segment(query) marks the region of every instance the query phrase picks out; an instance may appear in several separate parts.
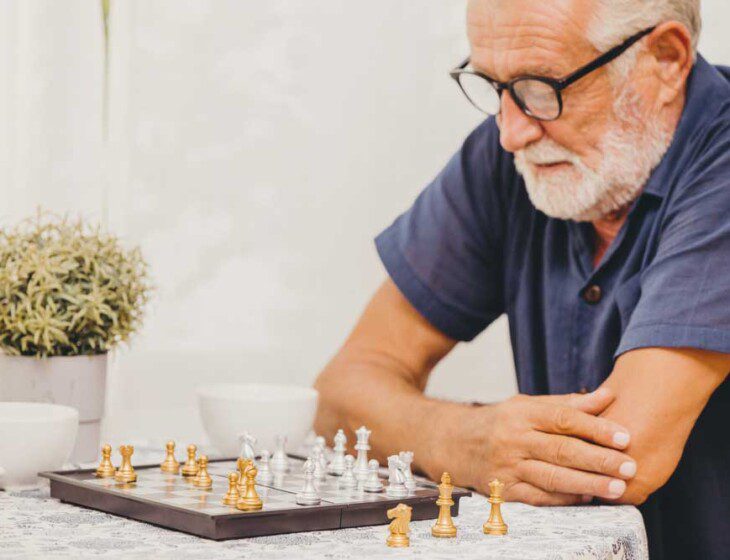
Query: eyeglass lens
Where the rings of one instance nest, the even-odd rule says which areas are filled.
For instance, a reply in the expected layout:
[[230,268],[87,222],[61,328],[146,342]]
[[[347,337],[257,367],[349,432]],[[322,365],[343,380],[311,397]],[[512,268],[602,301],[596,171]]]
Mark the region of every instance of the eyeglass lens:
[[[526,78],[514,82],[512,89],[514,94],[520,101],[522,105],[530,115],[539,119],[550,120],[557,118],[560,112],[560,105],[557,93],[551,85],[540,80]],[[495,88],[484,78],[474,74],[464,73],[459,75],[459,82],[464,92],[474,106],[488,115],[496,115],[500,112],[501,99]]]

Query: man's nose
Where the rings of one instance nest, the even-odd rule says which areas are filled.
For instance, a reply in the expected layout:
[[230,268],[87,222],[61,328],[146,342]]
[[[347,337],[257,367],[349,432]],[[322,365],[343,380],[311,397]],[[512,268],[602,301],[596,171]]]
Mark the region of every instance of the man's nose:
[[500,115],[497,120],[500,131],[500,141],[503,148],[508,152],[513,153],[540,139],[543,135],[544,131],[540,123],[536,120],[526,115],[517,105],[508,91],[504,91],[502,95]]

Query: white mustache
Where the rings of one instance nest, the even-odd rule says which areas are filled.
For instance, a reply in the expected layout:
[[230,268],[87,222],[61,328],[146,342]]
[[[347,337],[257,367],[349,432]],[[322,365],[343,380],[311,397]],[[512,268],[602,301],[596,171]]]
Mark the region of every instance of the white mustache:
[[518,150],[515,155],[526,163],[537,165],[546,165],[565,162],[576,164],[580,162],[580,158],[573,152],[561,146],[550,139],[543,139],[537,143],[528,146],[521,150]]

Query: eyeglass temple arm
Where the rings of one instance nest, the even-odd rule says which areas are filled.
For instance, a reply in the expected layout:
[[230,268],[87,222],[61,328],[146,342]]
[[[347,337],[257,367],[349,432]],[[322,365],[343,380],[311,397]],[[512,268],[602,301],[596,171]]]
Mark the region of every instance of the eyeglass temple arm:
[[573,73],[559,82],[560,89],[563,89],[599,68],[612,61],[623,53],[644,37],[656,29],[656,26],[644,30],[636,34],[628,39],[623,43],[614,47],[596,59],[591,63]]

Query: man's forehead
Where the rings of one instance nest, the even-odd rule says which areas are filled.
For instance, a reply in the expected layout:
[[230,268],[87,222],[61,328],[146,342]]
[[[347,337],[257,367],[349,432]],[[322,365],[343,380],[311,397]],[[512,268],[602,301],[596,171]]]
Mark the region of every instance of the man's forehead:
[[586,37],[586,30],[594,4],[594,0],[470,0],[468,10],[467,25],[473,65],[500,80],[506,80],[517,75],[529,73],[534,74],[560,76],[575,68],[580,60],[585,60],[587,51],[592,53],[592,48]]

